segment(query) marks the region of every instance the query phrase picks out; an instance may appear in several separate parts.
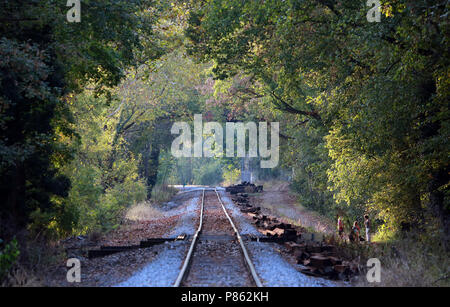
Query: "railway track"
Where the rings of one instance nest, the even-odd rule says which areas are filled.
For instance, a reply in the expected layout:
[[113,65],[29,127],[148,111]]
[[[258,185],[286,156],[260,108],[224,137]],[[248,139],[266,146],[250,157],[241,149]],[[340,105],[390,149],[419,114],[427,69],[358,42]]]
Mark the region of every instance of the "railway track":
[[217,190],[215,189],[203,189],[199,221],[199,225],[194,235],[188,252],[178,276],[173,286],[175,287],[190,286],[251,286],[262,287],[262,284],[258,276],[239,232],[234,224],[223,203]]

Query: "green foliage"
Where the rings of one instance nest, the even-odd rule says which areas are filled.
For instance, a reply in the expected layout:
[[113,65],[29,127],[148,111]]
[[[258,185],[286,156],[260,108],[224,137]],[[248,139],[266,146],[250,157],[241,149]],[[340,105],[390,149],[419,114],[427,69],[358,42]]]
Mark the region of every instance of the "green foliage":
[[161,204],[166,203],[171,200],[174,195],[178,192],[178,190],[174,188],[167,185],[166,185],[158,184],[160,185],[156,185],[152,190],[152,194],[151,197],[152,201],[158,204]]
[[[53,211],[52,198],[66,197],[70,184],[67,178],[58,174],[57,165],[69,160],[71,156],[70,150],[59,142],[59,138],[70,136],[71,132],[67,125],[66,108],[59,106],[58,98],[59,90],[51,78],[55,77],[55,72],[49,64],[49,57],[35,44],[2,37],[0,41],[0,55],[3,59],[0,64],[1,73],[0,78],[0,186],[2,200],[1,215],[2,220],[0,232],[6,238],[11,238],[15,231],[14,227],[19,226],[23,227],[29,220],[30,213],[38,209],[48,212]],[[58,121],[53,121],[53,116],[58,117]]]
[[[0,251],[0,280],[2,280],[16,262],[20,254],[17,241],[14,237],[14,239],[8,243],[4,244],[4,246]],[[0,246],[3,242],[0,238]]]
[[72,188],[69,193],[64,211],[64,216],[69,215],[76,219],[66,219],[74,224],[61,223],[57,226],[69,233],[84,233],[92,231],[106,231],[116,228],[126,208],[146,198],[146,190],[144,182],[138,176],[138,168],[139,160],[128,150],[126,141],[121,136],[117,136],[117,127],[120,123],[117,118],[109,118],[110,110],[102,99],[96,98],[89,93],[77,96],[69,102],[75,118],[75,131],[80,137],[80,143],[73,144],[78,147],[75,159],[64,168],[64,172],[70,179],[72,183]]
[[[261,178],[271,178],[286,169],[292,170],[293,188],[299,193],[301,204],[331,216],[338,212],[355,221],[365,212],[380,219],[382,234],[394,234],[407,224],[434,233],[450,235],[449,168],[449,92],[448,4],[444,1],[384,0],[381,23],[369,23],[366,19],[367,7],[364,1],[304,1],[210,0],[193,2],[136,0],[84,1],[82,8],[82,23],[67,23],[65,2],[16,0],[5,1],[0,12],[0,193],[0,237],[11,239],[18,229],[28,228],[31,233],[58,236],[114,229],[127,206],[151,196],[154,185],[172,183],[213,185],[223,181],[236,181],[239,171],[238,159],[173,159],[169,152],[172,122],[192,119],[192,114],[201,113],[216,121],[277,121],[281,123],[281,165],[279,169],[260,171]],[[187,53],[204,64],[199,64],[186,57]],[[161,194],[158,187],[153,197]]]
[[228,167],[224,167],[223,172],[223,178],[224,180],[223,185],[227,186],[235,184],[240,183],[241,174],[241,170],[237,168],[234,168],[230,166],[226,166]]
[[[0,94],[0,187],[2,206],[0,210],[0,236],[10,239],[16,231],[29,225],[33,232],[40,233],[50,227],[59,234],[69,234],[76,224],[78,217],[83,218],[73,201],[66,201],[71,185],[69,178],[78,175],[63,170],[73,158],[77,140],[72,114],[67,103],[73,93],[80,93],[88,86],[94,89],[94,95],[107,97],[101,102],[108,105],[112,99],[112,87],[117,86],[129,70],[141,65],[149,65],[172,47],[161,29],[154,26],[160,18],[170,23],[170,5],[164,1],[113,0],[107,1],[87,1],[82,3],[82,23],[70,23],[65,19],[68,8],[64,1],[42,0],[2,1],[0,16]],[[109,193],[115,198],[125,189],[136,192],[127,179],[133,171],[122,165],[108,165],[106,174],[96,167],[85,172],[93,182],[93,187],[82,186],[90,192],[81,193],[81,197],[89,195],[89,200],[98,199],[98,178],[102,177],[102,192]],[[124,199],[117,204],[107,198],[108,207],[114,208],[123,206]],[[83,137],[93,137],[96,131],[90,129],[91,135],[80,133]],[[79,181],[72,191],[80,190]],[[124,185],[123,189],[118,188],[117,182]],[[117,177],[103,178],[108,175]],[[76,160],[81,163],[82,157]]]
[[219,161],[215,160],[208,162],[202,160],[197,167],[193,169],[194,181],[195,184],[205,185],[212,186],[218,184],[222,182],[222,168]]
[[121,103],[111,114],[120,118],[117,127],[117,135],[122,135],[128,142],[133,153],[142,157],[139,167],[139,175],[146,180],[147,188],[147,197],[151,198],[151,190],[157,183],[164,184],[170,173],[170,169],[173,165],[172,157],[169,151],[173,137],[170,131],[173,122],[181,120],[190,121],[193,115],[200,112],[205,99],[198,89],[204,80],[203,70],[206,65],[197,65],[184,55],[184,48],[179,48],[166,55],[159,60],[154,62],[154,67],[142,67],[135,73],[130,74],[117,90],[117,96],[121,99]]
[[211,186],[220,184],[223,180],[224,169],[236,172],[234,168],[228,168],[228,165],[219,159],[209,158],[180,158],[173,160],[170,172],[167,177],[167,182],[173,184],[203,185]]
[[[400,229],[400,225],[406,223],[419,228],[430,218],[440,221],[444,234],[450,235],[448,188],[449,177],[448,108],[449,95],[448,5],[443,1],[383,1],[383,17],[381,23],[369,23],[366,19],[367,8],[363,1],[268,1],[210,0],[192,9],[186,34],[190,40],[189,52],[199,60],[214,61],[214,73],[217,80],[234,80],[221,90],[237,97],[244,103],[252,102],[258,105],[254,116],[282,122],[284,139],[282,153],[284,165],[295,168],[294,187],[301,193],[302,203],[324,212],[344,211],[353,218],[367,212],[376,215],[393,229]],[[250,82],[236,82],[237,76],[247,78]]]

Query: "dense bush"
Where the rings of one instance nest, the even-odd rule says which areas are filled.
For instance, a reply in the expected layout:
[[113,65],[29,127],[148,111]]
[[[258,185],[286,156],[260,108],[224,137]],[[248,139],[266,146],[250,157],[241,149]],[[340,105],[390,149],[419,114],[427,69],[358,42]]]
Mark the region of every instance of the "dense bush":
[[84,94],[73,98],[71,106],[75,119],[75,125],[74,129],[81,140],[71,145],[76,147],[77,153],[75,158],[69,165],[64,168],[64,172],[72,182],[72,187],[65,203],[64,216],[72,217],[60,221],[65,222],[56,226],[67,234],[73,233],[84,233],[92,231],[106,231],[116,228],[126,208],[146,198],[146,187],[142,179],[138,175],[138,166],[139,162],[129,150],[123,136],[117,134],[116,129],[118,118],[107,118],[110,108],[106,106],[105,102],[101,99],[88,94]]
[[18,243],[16,239],[14,239],[8,243],[2,244],[4,243],[0,238],[0,248],[1,246],[0,255],[0,281],[3,279],[17,260],[20,254],[19,248],[18,247]]
[[[98,200],[100,183],[102,194],[108,195],[105,206],[114,211],[124,205],[123,197],[119,201],[119,194],[127,195],[123,190],[138,191],[130,181],[140,184],[137,179],[130,177],[134,169],[123,170],[121,165],[111,165],[118,157],[107,160],[111,164],[99,166],[95,162],[92,169],[70,171],[70,167],[82,169],[87,161],[75,144],[78,140],[73,128],[77,129],[72,118],[74,110],[69,110],[70,98],[90,86],[96,96],[103,95],[108,99],[101,100],[105,105],[110,103],[112,88],[118,85],[124,77],[126,70],[144,62],[149,63],[166,52],[161,44],[161,36],[155,39],[153,26],[166,3],[157,1],[119,0],[83,2],[83,23],[68,23],[65,17],[67,9],[65,2],[16,0],[12,1],[2,1],[0,15],[0,202],[0,237],[10,240],[15,233],[28,229],[35,234],[47,233],[50,228],[55,235],[66,235],[71,233],[86,212],[77,205],[92,206],[91,201]],[[87,182],[71,188],[71,180],[83,175],[88,175]],[[82,144],[95,135],[83,134],[80,130]],[[120,143],[111,144],[113,153]],[[75,162],[68,167],[75,154],[77,155]],[[133,157],[129,157],[132,165],[136,163]],[[83,191],[80,195],[74,196],[77,191]],[[84,109],[88,114],[92,109]],[[70,189],[72,195],[67,199]],[[74,200],[78,196],[83,200]]]
[[174,195],[178,192],[178,190],[172,187],[166,185],[158,184],[152,190],[151,200],[155,203],[158,204],[162,204],[167,202],[171,200]]

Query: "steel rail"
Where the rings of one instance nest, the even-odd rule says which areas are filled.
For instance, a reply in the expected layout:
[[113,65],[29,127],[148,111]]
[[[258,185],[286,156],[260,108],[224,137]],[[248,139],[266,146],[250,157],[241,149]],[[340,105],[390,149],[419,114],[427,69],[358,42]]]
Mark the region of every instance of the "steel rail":
[[[257,274],[253,264],[249,256],[241,236],[234,223],[228,213],[218,193],[216,188],[212,189],[207,189],[215,192],[221,205],[223,210],[233,229],[241,247],[248,268],[252,276],[254,282],[257,287],[263,287],[263,286]],[[173,286],[174,287],[179,287],[183,281],[187,272],[198,238],[202,230],[203,219],[204,211],[204,204],[205,188],[203,189],[202,198],[201,209],[199,226],[195,233],[187,255],[184,262],[181,270]]]
[[181,270],[173,286],[174,287],[179,287],[184,278],[189,265],[199,234],[201,233],[203,220],[204,205],[204,201],[205,189],[203,189],[201,207],[200,218],[199,225],[195,233],[187,255]]
[[251,274],[256,286],[259,287],[263,287],[263,285],[258,276],[255,269],[253,264],[249,256],[246,248],[238,230],[234,224],[234,223],[228,213],[216,189],[214,189],[215,193],[218,198],[224,212],[229,221],[232,226],[233,230],[234,230],[239,242],[245,258],[246,262]]
[[194,188],[196,189],[186,190],[180,191],[176,194],[179,194],[177,195],[191,192],[196,192],[201,190],[205,190],[205,188]]

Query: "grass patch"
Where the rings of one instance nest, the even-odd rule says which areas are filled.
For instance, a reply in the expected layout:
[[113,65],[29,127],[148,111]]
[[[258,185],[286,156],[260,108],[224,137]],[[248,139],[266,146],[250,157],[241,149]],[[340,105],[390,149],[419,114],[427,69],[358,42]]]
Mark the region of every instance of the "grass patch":
[[257,185],[262,185],[264,191],[289,191],[289,187],[290,183],[285,181],[279,180],[270,180],[268,181],[258,181],[254,183]]
[[173,187],[165,185],[156,185],[152,190],[151,196],[151,200],[155,203],[160,205],[169,201],[173,198],[174,195],[178,193],[177,189]]
[[[374,286],[409,287],[413,287],[450,286],[449,271],[450,264],[448,254],[438,242],[421,242],[413,237],[408,237],[392,242],[386,243],[376,250],[376,255],[380,260],[382,265],[381,278],[381,283]],[[375,284],[369,284],[365,278],[361,278],[358,285],[369,286]]]
[[0,280],[0,287],[36,287],[45,285],[45,279],[40,278],[37,276],[45,276],[48,272],[49,268],[64,262],[67,257],[67,253],[55,242],[49,242],[42,239],[34,238],[36,239],[24,238],[22,237],[19,245],[20,251],[20,255],[17,260]]
[[143,202],[136,205],[130,208],[127,212],[125,218],[132,221],[142,221],[155,219],[164,217],[163,216],[163,215],[152,203],[147,201],[148,202]]
[[[385,242],[377,242],[370,244],[360,244],[344,242],[339,240],[332,239],[330,243],[335,244],[340,257],[350,261],[352,260],[358,263],[362,274],[354,279],[352,283],[356,286],[385,287],[432,287],[441,286],[446,287],[450,286],[450,281],[449,270],[450,264],[448,253],[441,244],[439,240],[433,241],[425,240],[417,235],[409,234],[400,238],[396,238]],[[368,283],[366,276],[367,269],[366,265],[369,258],[378,258],[381,263],[381,283]]]

